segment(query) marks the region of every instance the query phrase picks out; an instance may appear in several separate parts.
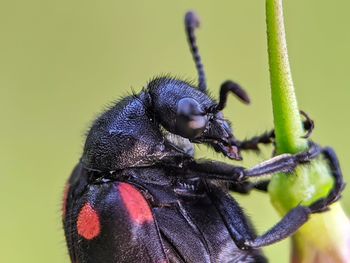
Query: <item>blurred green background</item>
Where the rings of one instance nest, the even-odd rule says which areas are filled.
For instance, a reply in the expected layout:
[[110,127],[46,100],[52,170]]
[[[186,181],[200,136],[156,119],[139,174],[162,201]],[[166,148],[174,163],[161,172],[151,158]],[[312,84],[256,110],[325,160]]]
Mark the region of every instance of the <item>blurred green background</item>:
[[[130,92],[131,88],[138,90],[153,76],[162,73],[171,73],[176,76],[196,79],[196,72],[185,39],[182,17],[187,9],[195,9],[202,19],[202,28],[198,34],[200,48],[208,75],[209,87],[214,95],[218,95],[218,88],[222,81],[229,78],[239,81],[248,91],[254,104],[247,108],[231,98],[225,115],[232,120],[239,138],[255,135],[272,127],[272,115],[268,75],[265,28],[264,0],[208,1],[116,1],[78,0],[74,1],[14,0],[9,1],[1,0],[0,5],[0,112],[1,116],[0,143],[0,198],[1,202],[0,231],[0,262],[69,262],[61,224],[61,197],[65,182],[81,153],[85,133],[94,117],[115,99]],[[349,111],[350,89],[349,85],[350,37],[350,2],[346,0],[331,1],[303,0],[285,1],[286,23],[290,57],[300,107],[317,121],[313,139],[324,145],[332,145],[338,152],[345,175],[350,181],[349,142],[348,136],[350,132]],[[278,215],[270,205],[268,196],[255,192],[249,197],[238,197],[252,219],[260,233],[278,221]],[[288,262],[288,240],[265,249],[272,262]],[[270,156],[265,152],[260,157],[246,156],[248,166]],[[350,187],[345,192],[342,203],[350,213]],[[199,155],[216,159],[216,155],[201,148]]]

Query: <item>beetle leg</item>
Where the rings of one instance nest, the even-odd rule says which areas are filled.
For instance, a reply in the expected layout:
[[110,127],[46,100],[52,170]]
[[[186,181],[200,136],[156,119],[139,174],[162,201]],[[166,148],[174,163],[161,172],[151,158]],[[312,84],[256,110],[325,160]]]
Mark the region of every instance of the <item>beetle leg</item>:
[[245,181],[250,178],[255,177],[259,177],[273,174],[281,172],[288,173],[293,172],[296,167],[300,164],[304,164],[309,162],[320,154],[322,149],[317,145],[313,143],[310,143],[310,149],[304,152],[296,154],[283,154],[279,155],[259,164],[251,169],[247,169],[243,167],[235,166],[230,165],[225,163],[214,161],[206,161],[192,162],[188,164],[188,168],[194,172],[194,176],[198,176],[198,172],[204,175],[206,179],[213,179],[224,180],[234,182],[241,182]]
[[270,182],[270,180],[261,180],[263,181],[255,182],[251,182],[247,181],[239,183],[231,183],[229,186],[229,190],[237,193],[244,194],[248,194],[253,190],[258,190],[263,192],[267,192],[268,190],[268,185]]
[[329,198],[330,199],[332,203],[340,199],[341,195],[341,193],[344,189],[346,185],[346,183],[344,182],[342,173],[337,155],[331,147],[326,147],[322,149],[322,153],[328,162],[330,167],[330,169],[335,180],[333,189],[330,193],[327,198],[322,198],[317,201],[310,206],[310,209],[314,212],[312,213],[322,212],[329,209],[327,204]]
[[259,144],[270,144],[274,143],[275,135],[274,129],[270,131],[266,132],[258,136],[252,137],[252,138],[241,141],[238,141],[237,144],[240,150],[248,150],[259,151]]
[[301,110],[300,109],[300,114],[306,119],[303,122],[303,126],[305,131],[306,129],[306,134],[303,136],[301,137],[306,139],[310,137],[313,131],[315,126],[314,122],[309,116],[307,113]]
[[309,206],[304,206],[300,205],[291,210],[282,220],[269,230],[263,235],[252,240],[246,240],[241,248],[259,248],[268,245],[272,244],[290,236],[295,232],[308,220],[310,215],[314,213],[319,213],[328,210],[330,205],[340,199],[341,193],[345,187],[345,185],[339,163],[336,155],[332,148],[322,148],[322,152],[329,163],[334,181],[334,186],[330,193],[329,193],[327,197],[319,199]]
[[293,172],[298,165],[301,164],[307,163],[321,154],[322,148],[317,145],[313,143],[309,143],[311,144],[309,150],[301,153],[294,154],[281,154],[261,163],[250,169],[245,170],[244,173],[246,177],[255,177],[282,172],[289,173]]
[[[272,130],[271,131],[265,132],[262,134],[242,141],[238,141],[237,144],[240,150],[248,150],[259,151],[259,144],[264,144],[266,145],[271,144],[275,142],[275,132],[276,131]],[[306,131],[305,135],[302,136],[302,138],[309,138],[311,135],[314,129],[314,122],[304,111],[300,111],[300,113],[305,119],[303,122],[303,126],[305,131]]]
[[237,203],[231,196],[228,192],[224,192],[218,187],[213,184],[209,183],[208,185],[209,189],[208,193],[210,198],[224,222],[229,233],[232,239],[241,250],[247,240],[253,240],[257,237],[249,221],[244,215],[242,210]]

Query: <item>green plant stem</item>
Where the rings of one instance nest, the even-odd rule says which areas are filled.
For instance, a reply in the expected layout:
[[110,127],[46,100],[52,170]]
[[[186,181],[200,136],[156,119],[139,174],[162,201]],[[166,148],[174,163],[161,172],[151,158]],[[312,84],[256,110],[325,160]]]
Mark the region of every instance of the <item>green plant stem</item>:
[[[302,137],[304,133],[300,116],[289,64],[284,24],[282,0],[266,0],[266,16],[268,43],[269,67],[270,71],[272,100],[274,120],[276,140],[276,149],[277,153],[295,153],[307,150],[308,146],[307,140]],[[272,202],[279,212],[283,215],[301,202],[306,206],[319,198],[326,196],[333,184],[332,177],[329,172],[328,167],[326,162],[321,159],[313,162],[311,166],[307,167],[299,167],[296,171],[297,176],[293,177],[283,174],[277,174],[272,178],[269,190]]]
[[[295,153],[307,150],[308,146],[307,140],[302,138],[304,132],[303,129],[295,93],[289,64],[283,16],[282,0],[266,0],[266,15],[270,77],[276,141],[276,153]],[[293,263],[302,263],[347,262],[350,257],[350,226],[349,221],[338,202],[331,207],[331,212],[315,215],[294,235],[292,244],[293,258]],[[296,169],[295,176],[280,174],[274,175],[269,186],[269,191],[272,203],[282,216],[290,210],[299,204],[308,205],[328,194],[333,185],[333,179],[327,164],[322,158],[318,158],[308,166],[301,166]]]
[[[307,150],[308,146],[307,140],[302,137],[304,133],[300,116],[289,64],[284,24],[282,0],[266,0],[266,15],[268,46],[269,64],[271,83],[271,89],[276,141],[276,149],[277,153],[295,153]],[[332,187],[333,181],[328,169],[327,163],[321,159],[315,161],[308,167],[298,167],[296,171],[297,176],[293,177],[283,174],[277,174],[272,178],[269,190],[272,202],[279,212],[283,215],[301,202],[306,206],[319,198],[326,196],[329,191]]]
[[274,119],[277,149],[278,153],[296,153],[307,149],[307,141],[301,138],[303,134],[303,129],[298,108],[298,105],[294,89],[288,56],[283,17],[283,13],[282,0],[266,0],[266,20],[267,26],[268,48],[270,75],[272,98]]

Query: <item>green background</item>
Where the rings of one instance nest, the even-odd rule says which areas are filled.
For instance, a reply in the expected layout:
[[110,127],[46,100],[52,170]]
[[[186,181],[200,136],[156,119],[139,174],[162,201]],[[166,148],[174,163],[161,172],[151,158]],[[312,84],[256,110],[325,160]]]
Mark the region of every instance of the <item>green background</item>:
[[[121,1],[63,0],[59,1],[35,0],[1,0],[0,5],[0,112],[1,119],[0,139],[0,198],[1,202],[0,223],[0,262],[68,262],[67,253],[61,223],[61,198],[65,182],[81,153],[85,133],[94,117],[117,98],[130,92],[132,88],[138,91],[152,77],[161,73],[170,73],[176,76],[196,79],[196,72],[185,39],[183,27],[183,15],[187,9],[196,9],[202,19],[202,28],[198,34],[200,48],[208,75],[209,89],[217,96],[220,83],[229,78],[239,81],[250,94],[253,104],[247,107],[230,98],[229,106],[225,111],[227,117],[232,120],[238,138],[255,135],[272,127],[272,117],[267,62],[264,9],[264,0],[198,1]],[[309,113],[316,122],[316,128],[313,139],[324,145],[332,145],[339,155],[344,173],[349,180],[350,163],[348,159],[350,144],[348,137],[350,133],[349,110],[350,89],[349,85],[350,37],[350,2],[346,0],[329,1],[309,0],[285,1],[287,35],[291,64],[300,108]],[[270,205],[268,196],[255,192],[249,197],[239,197],[240,201],[254,221],[256,227],[260,233],[278,221],[278,215]],[[288,240],[265,249],[272,262],[288,262]],[[247,155],[245,165],[251,165],[270,156],[267,150],[259,157]],[[213,158],[219,157],[202,146],[198,155]],[[344,193],[343,205],[350,212],[349,188]]]

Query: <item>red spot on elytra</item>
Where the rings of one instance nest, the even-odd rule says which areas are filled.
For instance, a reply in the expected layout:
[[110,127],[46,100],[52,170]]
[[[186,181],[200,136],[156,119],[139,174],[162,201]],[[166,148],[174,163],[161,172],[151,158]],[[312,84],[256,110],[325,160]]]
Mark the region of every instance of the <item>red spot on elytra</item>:
[[63,196],[62,209],[62,214],[64,220],[66,214],[67,208],[67,202],[69,190],[70,186],[68,182],[65,187]]
[[153,221],[153,216],[150,208],[147,202],[143,196],[138,189],[131,185],[126,183],[120,183],[118,187],[121,197],[126,208],[132,221],[139,224],[148,223]]
[[77,225],[78,234],[88,240],[90,240],[96,237],[100,234],[101,229],[99,216],[89,203],[86,203],[81,210],[78,216]]

